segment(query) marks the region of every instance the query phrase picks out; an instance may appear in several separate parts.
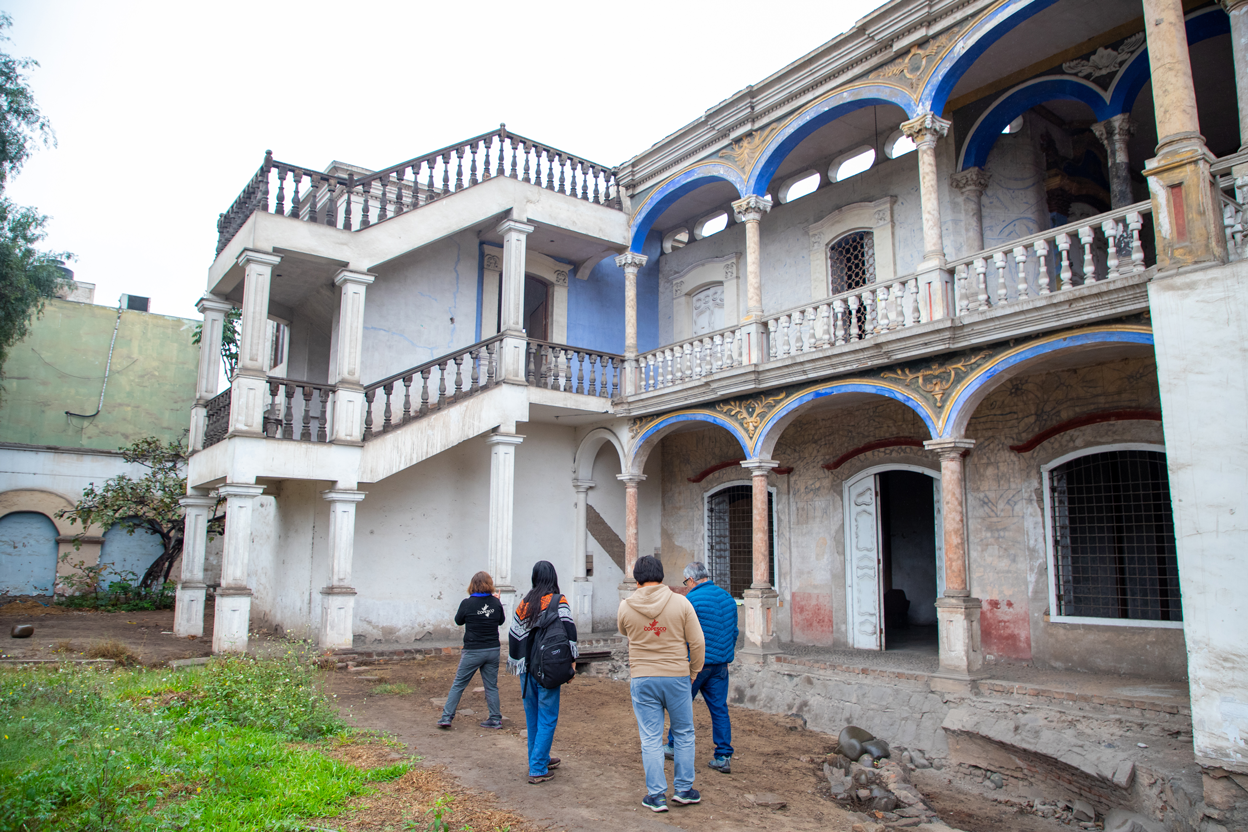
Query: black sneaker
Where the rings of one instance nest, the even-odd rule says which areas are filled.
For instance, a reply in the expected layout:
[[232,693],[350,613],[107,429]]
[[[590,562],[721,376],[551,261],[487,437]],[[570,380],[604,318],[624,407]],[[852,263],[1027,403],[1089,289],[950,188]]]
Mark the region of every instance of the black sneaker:
[[452,718],[441,717],[437,723],[437,727],[441,729],[450,729],[452,726]]
[[700,802],[700,793],[695,789],[691,788],[683,792],[678,791],[674,793],[672,800],[679,804],[685,805],[692,804],[696,804]]
[[665,794],[661,793],[645,796],[642,801],[642,805],[650,809],[655,812],[667,812],[668,808]]
[[501,729],[503,726],[501,719],[492,717],[479,723],[481,727],[489,729]]
[[722,773],[728,774],[731,773],[731,757],[720,757],[716,756],[708,765],[709,767]]

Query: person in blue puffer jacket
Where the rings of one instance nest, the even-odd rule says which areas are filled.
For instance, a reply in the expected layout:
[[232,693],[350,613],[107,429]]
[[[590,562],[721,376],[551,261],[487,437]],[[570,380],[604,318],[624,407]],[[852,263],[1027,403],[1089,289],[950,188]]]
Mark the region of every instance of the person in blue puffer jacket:
[[[704,563],[694,561],[684,569],[684,585],[689,588],[686,597],[691,602],[704,632],[706,645],[705,666],[692,683],[692,696],[696,699],[700,690],[710,713],[715,751],[709,767],[726,774],[731,772],[731,725],[727,705],[729,678],[728,665],[735,659],[735,648],[738,636],[738,615],[736,602],[728,592],[712,582]],[[670,759],[674,754],[673,737],[670,730],[664,754]]]

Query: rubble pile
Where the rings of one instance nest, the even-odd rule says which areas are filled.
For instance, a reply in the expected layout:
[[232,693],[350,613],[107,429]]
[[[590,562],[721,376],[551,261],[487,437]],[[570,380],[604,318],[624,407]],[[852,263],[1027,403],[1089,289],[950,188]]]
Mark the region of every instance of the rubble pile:
[[[936,812],[925,802],[921,793],[910,781],[909,771],[917,765],[914,752],[895,749],[902,752],[902,759],[896,760],[888,757],[877,759],[866,753],[856,763],[838,753],[829,755],[822,768],[830,785],[833,799],[849,809],[865,813],[885,823],[890,828],[905,828],[936,820]],[[924,767],[931,767],[921,754],[917,754]]]

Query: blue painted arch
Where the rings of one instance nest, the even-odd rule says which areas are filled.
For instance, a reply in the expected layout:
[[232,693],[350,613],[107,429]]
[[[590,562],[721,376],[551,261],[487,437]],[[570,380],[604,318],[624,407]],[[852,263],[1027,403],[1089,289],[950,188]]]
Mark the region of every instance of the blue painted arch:
[[1009,378],[1024,365],[1055,353],[1101,345],[1130,344],[1153,346],[1154,342],[1152,331],[1141,327],[1087,330],[1067,335],[1059,335],[1021,346],[1002,355],[973,373],[952,391],[952,397],[942,416],[938,435],[942,438],[956,438],[964,435],[967,424],[979,403],[998,386],[997,381],[1004,374]]
[[659,185],[646,199],[633,215],[630,231],[630,250],[638,253],[642,251],[646,237],[657,218],[678,199],[702,187],[717,181],[724,181],[734,186],[739,196],[746,195],[745,180],[737,169],[727,164],[716,162],[705,162],[684,170]]
[[771,438],[778,425],[782,431],[785,418],[806,404],[825,397],[849,393],[865,393],[883,396],[904,404],[916,413],[928,428],[931,437],[936,438],[939,434],[934,415],[930,412],[924,403],[900,387],[877,381],[846,381],[817,386],[805,391],[779,408],[766,419],[754,441],[752,456],[767,452],[779,437]]
[[649,446],[657,442],[668,430],[683,422],[698,421],[716,425],[725,429],[737,441],[746,457],[750,457],[750,447],[747,439],[736,426],[725,418],[716,414],[704,411],[692,411],[672,414],[661,419],[648,427],[636,437],[629,451],[627,470],[633,473],[641,473],[636,464],[644,448],[648,457]]
[[903,109],[908,120],[918,113],[913,97],[899,87],[885,84],[869,84],[835,92],[816,102],[793,116],[768,142],[753,165],[746,185],[747,193],[760,196],[765,195],[770,182],[786,157],[807,137],[820,128],[856,110],[875,105],[893,105]]

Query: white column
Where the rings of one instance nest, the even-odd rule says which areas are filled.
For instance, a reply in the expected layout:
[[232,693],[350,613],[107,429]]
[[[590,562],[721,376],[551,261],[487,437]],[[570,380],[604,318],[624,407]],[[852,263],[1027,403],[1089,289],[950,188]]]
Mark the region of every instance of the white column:
[[515,463],[515,448],[525,440],[523,435],[495,432],[486,438],[486,443],[491,449],[488,564],[487,569],[493,578],[508,618],[514,607],[516,591],[513,583],[512,566]]
[[574,480],[573,485],[576,492],[573,564],[573,593],[572,597],[573,615],[578,632],[592,633],[593,623],[592,614],[593,592],[593,583],[587,575],[586,563],[587,559],[587,505],[588,491],[596,485],[593,481]]
[[1240,141],[1240,151],[1248,150],[1248,0],[1219,0],[1230,18],[1231,36],[1238,106]]
[[206,594],[206,586],[204,582],[204,563],[207,540],[207,527],[218,499],[214,496],[192,494],[182,498],[179,502],[184,509],[184,534],[181,561],[181,574],[176,592],[174,634],[179,637],[202,636]]
[[362,441],[364,420],[364,394],[362,384],[362,361],[365,297],[367,286],[374,281],[376,275],[342,269],[334,277],[334,282],[341,290],[334,368],[330,381],[336,388],[334,395],[333,441],[341,443],[357,443]]
[[193,406],[189,438],[189,448],[192,452],[203,448],[206,426],[206,403],[216,396],[222,360],[221,347],[225,316],[234,307],[227,300],[210,295],[205,295],[195,305],[203,316],[197,377],[196,398]]
[[975,167],[966,169],[950,177],[951,186],[962,193],[964,210],[964,230],[967,255],[984,250],[982,210],[982,195],[990,182],[990,174],[982,168]]
[[625,331],[623,392],[625,396],[632,395],[638,392],[638,368],[637,305],[637,276],[639,269],[645,265],[648,259],[645,255],[630,251],[615,257],[615,264],[623,269],[625,274]]
[[218,495],[226,499],[226,516],[221,569],[221,583],[216,593],[213,644],[213,652],[245,652],[247,648],[252,591],[248,583],[248,565],[251,542],[252,521],[255,499],[263,493],[264,486],[228,483],[218,488]]
[[330,555],[330,583],[321,590],[321,619],[319,646],[324,649],[347,649],[353,645],[353,622],[356,591],[351,585],[356,509],[356,505],[365,498],[366,493],[354,490],[333,489],[322,492],[322,496],[330,505],[329,545]]
[[745,609],[745,651],[755,653],[770,653],[779,650],[776,637],[775,618],[778,611],[778,594],[770,582],[771,554],[769,483],[770,472],[780,464],[775,461],[755,458],[742,462],[741,466],[752,473],[752,556],[753,580],[750,587],[743,592],[743,605]]
[[732,203],[733,212],[737,221],[745,224],[746,248],[745,252],[747,291],[747,309],[741,321],[740,335],[744,362],[757,364],[766,360],[764,337],[765,329],[761,282],[761,236],[760,229],[761,217],[772,208],[771,198],[751,195]]
[[525,353],[527,341],[524,329],[523,313],[527,235],[535,231],[534,226],[508,218],[498,225],[496,230],[503,237],[502,290],[500,299],[501,309],[501,332],[507,336],[501,345],[500,372],[503,379],[523,383],[525,378]]
[[954,311],[952,293],[952,278],[946,268],[939,200],[939,184],[935,149],[937,140],[947,134],[950,122],[931,113],[925,113],[901,125],[902,132],[916,142],[919,166],[924,248],[924,259],[919,268],[920,305],[924,313],[924,321],[951,316]]
[[244,270],[244,295],[241,310],[239,357],[236,373],[232,383],[230,433],[255,436],[263,436],[263,414],[269,399],[266,380],[267,375],[268,319],[269,297],[272,269],[282,260],[279,256],[264,252],[245,250],[237,261]]

